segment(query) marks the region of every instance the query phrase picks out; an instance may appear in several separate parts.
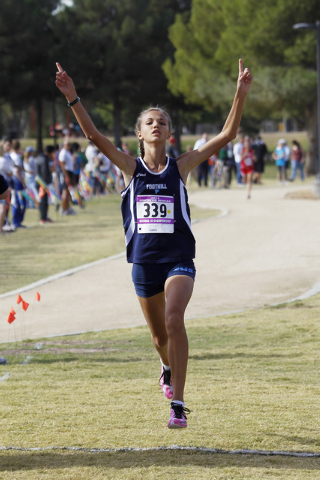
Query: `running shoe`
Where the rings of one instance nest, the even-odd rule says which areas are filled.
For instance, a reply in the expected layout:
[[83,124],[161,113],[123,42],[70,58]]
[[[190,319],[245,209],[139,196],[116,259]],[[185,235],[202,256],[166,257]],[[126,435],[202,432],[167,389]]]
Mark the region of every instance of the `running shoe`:
[[187,427],[187,421],[186,414],[190,414],[190,409],[186,408],[179,404],[175,404],[174,402],[171,402],[170,416],[168,424],[168,428],[172,429],[185,428]]
[[159,381],[159,383],[163,393],[166,397],[166,398],[171,399],[173,396],[173,389],[171,377],[171,370],[165,370],[163,366],[162,365],[161,375]]

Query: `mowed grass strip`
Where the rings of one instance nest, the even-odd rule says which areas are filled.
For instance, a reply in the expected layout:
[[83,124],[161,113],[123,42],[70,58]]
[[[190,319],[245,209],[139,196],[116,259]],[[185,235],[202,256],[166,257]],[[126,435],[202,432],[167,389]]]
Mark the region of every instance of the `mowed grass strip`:
[[[172,431],[167,429],[169,402],[162,394],[158,385],[160,363],[151,343],[148,327],[141,327],[42,340],[42,350],[35,350],[35,341],[0,345],[1,355],[7,358],[9,364],[0,368],[11,376],[0,384],[1,412],[1,445],[30,448],[59,446],[90,448],[146,448],[175,445],[194,446],[227,450],[252,449],[271,451],[320,452],[319,414],[320,376],[319,372],[320,330],[319,324],[320,294],[308,300],[225,316],[187,321],[190,350],[185,403],[191,409],[186,430]],[[320,459],[226,455],[168,451],[102,453],[51,451],[37,452],[1,451],[0,469],[5,479],[24,478],[77,478],[152,479],[157,478],[244,479],[285,478],[305,480],[319,478]],[[29,364],[21,365],[27,356],[32,356]]]
[[[79,215],[63,217],[56,213],[54,207],[50,206],[49,215],[55,223],[39,226],[39,212],[35,209],[27,209],[25,217],[25,225],[29,228],[19,229],[13,233],[9,233],[0,237],[1,260],[0,279],[0,294],[11,291],[52,275],[87,263],[117,254],[125,250],[125,243],[121,212],[121,195],[112,194],[98,198],[94,198],[86,202],[86,208],[82,210],[75,208]],[[220,214],[218,210],[203,209],[191,206],[192,219],[204,219]]]

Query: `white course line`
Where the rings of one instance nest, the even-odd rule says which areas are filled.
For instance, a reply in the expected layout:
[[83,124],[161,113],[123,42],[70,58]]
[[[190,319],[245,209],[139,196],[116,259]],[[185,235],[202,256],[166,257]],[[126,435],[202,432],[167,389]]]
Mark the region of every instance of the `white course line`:
[[272,456],[281,456],[305,458],[313,457],[318,458],[320,457],[320,453],[312,452],[277,451],[252,450],[248,449],[226,450],[222,449],[188,446],[170,445],[172,446],[165,446],[145,448],[121,448],[117,449],[107,448],[94,448],[72,447],[55,446],[47,447],[29,447],[0,446],[0,450],[5,451],[13,450],[14,451],[35,452],[52,451],[69,451],[95,453],[121,453],[140,452],[163,451],[181,451],[196,452],[214,454],[241,455]]

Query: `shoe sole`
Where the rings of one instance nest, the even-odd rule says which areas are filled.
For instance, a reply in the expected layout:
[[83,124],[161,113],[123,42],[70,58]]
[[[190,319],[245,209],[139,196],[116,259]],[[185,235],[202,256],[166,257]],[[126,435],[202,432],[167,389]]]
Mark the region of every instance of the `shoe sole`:
[[168,424],[168,428],[171,429],[176,429],[187,428],[187,425],[182,425],[172,424]]

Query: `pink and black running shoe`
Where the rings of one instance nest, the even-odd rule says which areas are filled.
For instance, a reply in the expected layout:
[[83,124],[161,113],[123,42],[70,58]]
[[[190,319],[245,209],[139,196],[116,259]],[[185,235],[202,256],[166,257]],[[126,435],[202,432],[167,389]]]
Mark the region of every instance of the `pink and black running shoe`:
[[160,386],[164,395],[169,399],[172,399],[173,395],[173,388],[171,378],[171,370],[165,370],[163,366],[162,365],[161,375],[159,381]]
[[187,427],[187,421],[186,414],[190,414],[190,409],[186,408],[179,404],[175,404],[174,402],[171,402],[170,416],[168,424],[168,428],[172,429],[185,428]]

